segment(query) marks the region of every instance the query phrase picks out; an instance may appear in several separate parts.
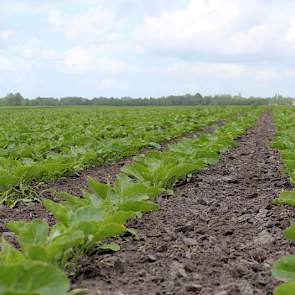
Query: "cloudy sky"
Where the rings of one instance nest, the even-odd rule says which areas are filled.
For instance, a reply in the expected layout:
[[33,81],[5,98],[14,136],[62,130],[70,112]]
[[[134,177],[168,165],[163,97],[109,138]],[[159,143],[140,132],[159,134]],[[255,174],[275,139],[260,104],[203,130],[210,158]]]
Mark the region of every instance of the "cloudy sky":
[[95,0],[0,0],[0,97],[9,92],[21,92],[25,97],[74,95],[88,97],[101,96],[155,96],[200,92],[204,94],[227,93],[249,95],[269,96],[278,93],[285,95],[295,96],[295,0],[289,0]]

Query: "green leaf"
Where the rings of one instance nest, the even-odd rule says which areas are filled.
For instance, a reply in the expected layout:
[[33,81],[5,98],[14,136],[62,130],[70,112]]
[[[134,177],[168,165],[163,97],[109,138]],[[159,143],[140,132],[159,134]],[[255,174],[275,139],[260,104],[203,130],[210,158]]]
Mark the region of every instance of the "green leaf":
[[104,220],[105,223],[110,223],[125,224],[129,218],[131,218],[136,216],[136,212],[132,211],[125,211],[119,210],[107,216],[106,217]]
[[38,245],[44,245],[47,241],[49,229],[49,227],[46,221],[39,219],[34,219],[36,220],[26,222],[24,221],[17,221],[9,222],[7,225],[8,229],[9,229],[15,233],[18,239],[18,242],[23,246],[27,244]]
[[295,282],[289,282],[280,285],[274,289],[274,295],[294,295],[295,293]]
[[164,180],[165,186],[165,188],[170,188],[179,180],[184,177],[188,174],[194,171],[198,170],[204,166],[200,163],[196,164],[198,165],[192,164],[181,164],[174,167],[168,171],[166,175],[166,179]]
[[150,172],[148,168],[141,164],[134,162],[136,163],[129,164],[124,166],[121,170],[121,171],[125,173],[129,176],[133,177],[141,182],[146,182],[144,181],[150,180]]
[[123,194],[124,191],[132,184],[131,180],[126,174],[120,173],[119,173],[116,178],[116,179],[114,183],[114,188],[119,192]]
[[285,281],[295,281],[295,256],[291,255],[289,256],[285,256],[279,259],[275,262],[274,263],[272,267],[272,273],[274,277],[280,280]]
[[143,212],[147,212],[156,210],[160,208],[161,207],[157,204],[152,202],[146,201],[128,201],[120,205],[119,206],[119,210],[128,211]]
[[71,295],[86,295],[88,291],[88,289],[75,289],[71,291],[70,294]]
[[82,199],[78,198],[82,201],[80,201],[80,205],[77,207],[90,206],[88,205],[95,207],[95,208],[99,208],[101,204],[103,199],[98,196],[97,194],[83,190],[82,189],[83,197]]
[[61,204],[69,208],[75,208],[80,207],[86,204],[85,200],[83,199],[66,192],[59,192],[55,190],[47,190],[50,191],[61,197],[65,201]]
[[92,191],[93,192],[98,196],[103,199],[106,199],[110,190],[110,185],[104,184],[105,183],[101,183],[90,177],[88,177],[87,182],[88,185]]
[[293,241],[295,241],[295,224],[292,224],[292,225],[285,229],[284,231],[284,235],[286,239]]
[[33,261],[37,261],[50,262],[50,258],[48,254],[47,256],[46,246],[34,245],[26,245],[24,249],[25,258]]
[[98,229],[93,238],[92,244],[107,238],[116,236],[126,231],[126,227],[120,224],[101,224],[100,228]]
[[113,243],[106,243],[99,247],[102,249],[105,250],[110,250],[114,252],[116,252],[120,250],[120,246],[116,243],[112,242]]
[[47,199],[44,199],[42,202],[45,208],[51,213],[52,213],[57,220],[66,226],[68,226],[68,213],[69,213],[67,208],[61,204],[57,203]]
[[76,248],[77,248],[84,243],[85,237],[84,232],[80,230],[70,229],[68,231],[52,239],[46,248],[46,252],[48,257],[52,263],[58,262],[65,262],[65,258]]
[[98,221],[102,219],[104,215],[102,214],[104,213],[100,212],[95,208],[88,206],[86,207],[84,207],[80,208],[74,212],[70,220],[72,225],[73,224],[78,223],[82,221],[86,221],[84,222],[91,221]]
[[126,232],[130,233],[132,236],[136,236],[138,232],[136,229],[132,228],[127,228]]
[[61,270],[56,267],[44,263],[38,262],[25,261],[25,262],[21,264],[11,265],[0,265],[0,294],[18,294],[22,295],[26,294],[43,295],[66,295],[68,290],[70,286],[69,281],[66,276]]
[[279,195],[279,197],[274,199],[273,202],[274,205],[287,205],[294,206],[295,208],[295,191],[284,191],[286,192],[281,192]]
[[285,160],[283,161],[289,171],[295,170],[295,160]]
[[280,151],[281,158],[283,158],[285,160],[295,160],[295,155],[293,151],[285,150],[281,150],[283,151]]
[[0,263],[4,265],[15,264],[24,261],[25,258],[24,257],[20,251],[16,249],[11,245],[3,238],[1,242],[0,262]]
[[147,146],[149,147],[156,148],[161,148],[161,145],[157,143],[153,142],[149,142]]
[[18,182],[18,178],[14,176],[6,175],[1,175],[0,178],[0,191],[6,191],[11,186],[17,183]]

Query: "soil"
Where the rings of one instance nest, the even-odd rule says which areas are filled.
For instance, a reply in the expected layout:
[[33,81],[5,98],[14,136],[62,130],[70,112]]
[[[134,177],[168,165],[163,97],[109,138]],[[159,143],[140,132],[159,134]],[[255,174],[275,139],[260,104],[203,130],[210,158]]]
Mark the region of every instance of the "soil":
[[[133,155],[105,164],[92,167],[80,173],[73,176],[63,177],[55,181],[40,186],[40,194],[44,197],[52,199],[56,197],[51,193],[43,193],[44,190],[51,188],[61,191],[70,193],[81,197],[81,189],[86,188],[87,186],[87,178],[90,176],[100,181],[105,183],[114,181],[122,166],[132,161],[135,155]],[[5,224],[10,221],[17,220],[30,220],[36,218],[41,218],[47,220],[50,225],[55,223],[53,216],[45,210],[41,203],[36,202],[27,204],[20,203],[13,209],[0,205],[0,233],[2,233],[9,238],[11,235],[5,227]],[[158,149],[162,151],[167,150],[169,145],[176,143],[185,137],[188,138],[194,138],[205,132],[212,132],[219,126],[223,125],[226,120],[221,120],[211,124],[204,128],[193,132],[188,133],[178,137],[162,143]],[[139,151],[138,154],[144,154],[151,150],[150,148],[144,148]]]
[[88,288],[88,295],[101,294],[107,295],[164,294],[237,295],[272,294],[273,287],[278,283],[272,277],[270,271],[271,264],[278,257],[295,251],[294,244],[285,240],[282,235],[282,229],[286,228],[294,219],[294,210],[286,206],[273,206],[271,202],[282,189],[291,189],[287,177],[282,173],[278,152],[269,147],[274,131],[270,112],[266,112],[258,121],[256,126],[248,131],[245,135],[238,139],[236,148],[223,154],[218,164],[194,175],[189,183],[178,186],[174,197],[162,197],[158,200],[162,208],[158,211],[146,214],[140,219],[131,221],[129,226],[138,229],[138,234],[134,237],[122,237],[117,240],[121,247],[119,253],[105,254],[95,251],[90,255],[79,260],[76,274],[73,280],[73,287]]

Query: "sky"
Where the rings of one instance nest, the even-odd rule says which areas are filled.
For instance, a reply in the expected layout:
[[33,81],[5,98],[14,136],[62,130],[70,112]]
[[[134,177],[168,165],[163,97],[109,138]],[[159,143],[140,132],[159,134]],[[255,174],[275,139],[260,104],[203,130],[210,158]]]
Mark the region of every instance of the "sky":
[[91,98],[100,96],[115,97],[129,96],[136,97],[156,97],[173,94],[200,93],[205,94],[241,94],[245,96],[272,96],[277,93],[286,96],[295,96],[295,0],[289,0],[110,0],[0,0],[0,97],[10,92],[19,92],[29,98],[40,96],[47,97],[80,96]]

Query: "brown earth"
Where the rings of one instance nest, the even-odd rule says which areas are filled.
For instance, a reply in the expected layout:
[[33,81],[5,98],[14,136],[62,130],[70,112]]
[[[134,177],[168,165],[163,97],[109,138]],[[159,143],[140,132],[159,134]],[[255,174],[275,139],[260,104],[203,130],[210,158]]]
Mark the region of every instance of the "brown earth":
[[240,138],[236,148],[223,154],[220,163],[194,175],[190,182],[176,188],[175,197],[163,197],[158,200],[161,205],[161,210],[144,215],[142,219],[132,221],[129,226],[138,229],[138,235],[134,237],[123,237],[118,240],[122,250],[113,254],[103,254],[96,251],[87,257],[81,258],[76,275],[73,279],[73,287],[81,287],[88,288],[88,295],[97,295],[168,294],[231,295],[272,294],[272,288],[278,283],[271,277],[270,266],[275,258],[294,251],[294,245],[283,238],[282,231],[293,220],[294,210],[285,206],[272,206],[271,201],[281,190],[290,188],[287,177],[280,173],[281,168],[278,152],[269,148],[273,133],[271,113],[267,112],[258,120],[257,125]]

